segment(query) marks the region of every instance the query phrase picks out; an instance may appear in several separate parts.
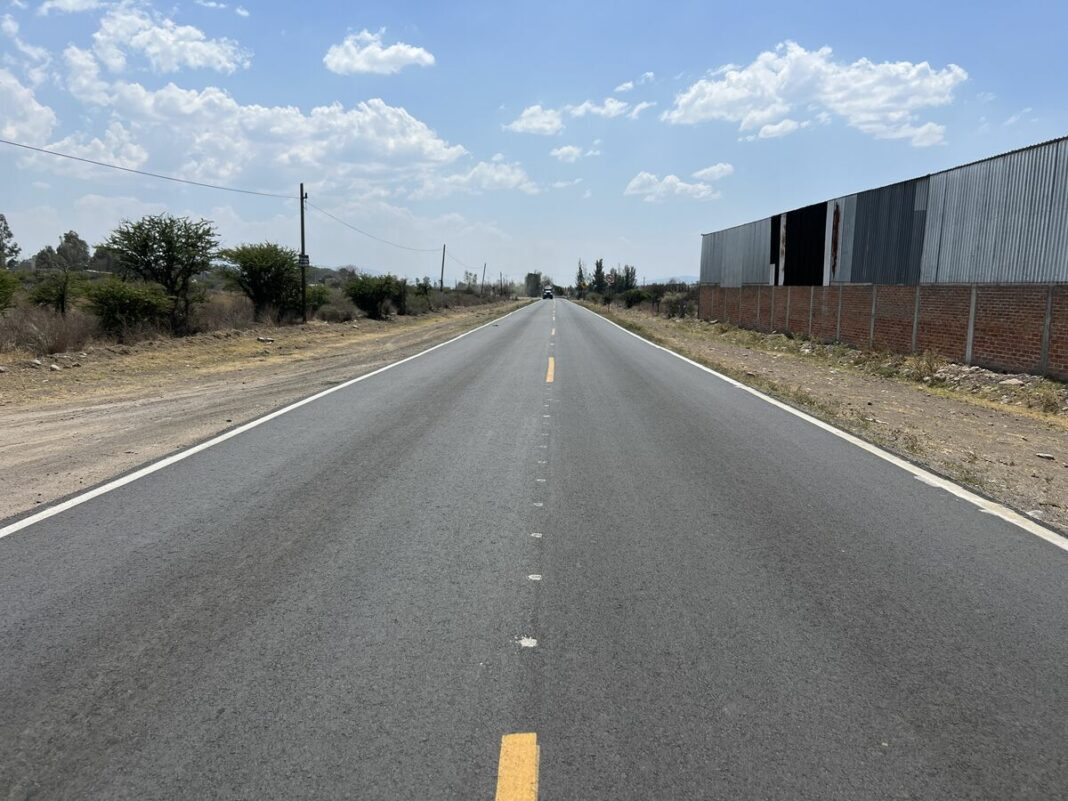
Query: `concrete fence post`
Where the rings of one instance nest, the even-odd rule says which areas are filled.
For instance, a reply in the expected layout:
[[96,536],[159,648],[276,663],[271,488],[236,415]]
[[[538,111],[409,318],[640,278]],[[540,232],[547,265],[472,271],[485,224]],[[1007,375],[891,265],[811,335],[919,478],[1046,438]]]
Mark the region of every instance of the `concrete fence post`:
[[969,318],[966,337],[965,360],[965,364],[972,364],[973,343],[977,300],[977,286],[973,283],[971,288]]
[[914,310],[914,316],[912,329],[911,350],[913,354],[917,353],[918,333],[921,292],[921,288],[918,283],[915,289]]
[[877,284],[872,284],[872,298],[869,329],[869,349],[873,349],[874,345],[874,337],[876,321],[877,307]]
[[771,295],[769,315],[769,332],[774,330],[775,296],[776,285],[772,283],[771,290]]
[[837,342],[841,341],[840,333],[841,325],[842,303],[842,284],[839,284],[839,288],[837,308],[837,315],[835,341]]
[[814,304],[814,285],[810,287],[809,309],[808,320],[808,337],[811,338],[812,334],[813,305]]
[[759,331],[760,325],[760,314],[761,302],[762,286],[758,285],[757,288],[756,315],[756,322],[755,326]]
[[1048,370],[1052,317],[1053,284],[1047,286],[1047,292],[1045,314],[1043,328],[1040,362],[1040,373],[1047,374]]
[[784,330],[790,331],[790,310],[792,289],[791,285],[786,287],[787,293],[784,326]]

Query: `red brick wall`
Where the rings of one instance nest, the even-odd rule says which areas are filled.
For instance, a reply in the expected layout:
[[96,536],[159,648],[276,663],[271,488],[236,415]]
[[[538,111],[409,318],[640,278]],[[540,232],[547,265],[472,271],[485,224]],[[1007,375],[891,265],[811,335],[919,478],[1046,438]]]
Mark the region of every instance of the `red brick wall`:
[[759,287],[753,286],[745,286],[740,289],[741,298],[740,302],[741,306],[740,311],[739,324],[748,327],[756,327],[757,323],[757,300]]
[[912,353],[912,336],[916,289],[916,286],[895,286],[886,285],[877,287],[876,314],[874,333],[874,348],[901,353]]
[[804,286],[793,286],[785,288],[789,291],[789,318],[787,322],[786,329],[798,335],[806,335],[808,328],[809,305],[810,295],[810,287]]
[[714,315],[712,311],[716,287],[701,285],[698,290],[698,316],[700,319],[707,320],[713,319]]
[[840,340],[856,347],[865,348],[869,347],[872,294],[873,287],[869,285],[841,285],[841,307]]
[[978,286],[977,291],[972,353],[972,362],[999,369],[1034,371],[1041,369],[1041,353],[1048,288],[1044,286],[1031,287],[1005,285],[1001,286]]
[[1052,295],[1051,319],[1049,343],[1048,374],[1068,381],[1068,286],[1062,285],[1053,288]]
[[[738,288],[700,287],[698,312],[703,319],[716,319],[752,328],[790,332],[832,342],[838,336],[841,341],[862,348],[870,347],[872,292],[876,293],[874,346],[901,353],[911,353],[916,286],[837,285],[830,287],[749,287]],[[1051,319],[1046,373],[1068,381],[1068,285],[1045,286],[1023,285],[977,285],[971,363],[995,369],[1038,372],[1042,371],[1042,346],[1047,297],[1051,291]],[[965,359],[972,285],[922,285],[920,291],[916,351],[932,350],[958,362]],[[789,317],[787,321],[787,295],[789,291]]]
[[930,350],[957,361],[964,361],[971,295],[971,287],[963,285],[926,285],[921,288],[920,311],[917,344],[917,351],[921,353]]
[[836,334],[838,289],[834,287],[815,287],[814,307],[812,322],[812,337],[822,341],[834,341]]
[[786,321],[787,295],[788,287],[778,286],[774,288],[773,318],[771,326],[771,330],[780,331],[787,330]]

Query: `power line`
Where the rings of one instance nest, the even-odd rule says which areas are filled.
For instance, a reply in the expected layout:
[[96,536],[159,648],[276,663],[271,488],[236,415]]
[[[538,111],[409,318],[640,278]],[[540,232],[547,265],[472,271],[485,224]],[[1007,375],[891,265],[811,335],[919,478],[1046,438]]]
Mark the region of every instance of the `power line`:
[[24,144],[0,138],[0,143],[23,149],[102,167],[139,175],[205,188],[258,196],[285,199],[294,199],[289,195],[223,186],[201,182],[125,167],[119,165],[103,162]]
[[352,230],[376,241],[401,249],[414,252],[437,252],[438,248],[418,248],[400,244],[377,236],[366,231],[354,225],[315,205],[308,201],[307,205],[325,216],[346,227]]
[[[253,190],[207,183],[126,167],[119,165],[86,158],[0,138],[0,143],[14,147],[118,171],[204,188],[250,195],[290,200],[290,195]],[[354,225],[307,201],[309,207],[340,224],[373,240],[407,251],[428,253],[437,252],[437,248],[418,248],[400,244],[377,236]],[[447,256],[469,270],[474,269],[449,252]]]

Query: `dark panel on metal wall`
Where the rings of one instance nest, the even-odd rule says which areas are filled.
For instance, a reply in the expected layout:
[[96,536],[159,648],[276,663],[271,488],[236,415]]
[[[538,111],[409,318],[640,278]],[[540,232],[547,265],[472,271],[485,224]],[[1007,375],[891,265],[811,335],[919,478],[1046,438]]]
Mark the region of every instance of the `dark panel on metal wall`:
[[775,286],[779,284],[780,266],[780,238],[781,230],[780,215],[776,214],[770,218],[770,254],[769,265],[774,265],[774,273],[772,277],[772,282]]
[[823,202],[786,213],[786,228],[785,285],[822,285],[823,279],[826,227],[827,203]]
[[858,194],[855,214],[851,280],[856,283],[897,284],[913,284],[919,281],[926,211],[927,180],[921,179],[896,184]]

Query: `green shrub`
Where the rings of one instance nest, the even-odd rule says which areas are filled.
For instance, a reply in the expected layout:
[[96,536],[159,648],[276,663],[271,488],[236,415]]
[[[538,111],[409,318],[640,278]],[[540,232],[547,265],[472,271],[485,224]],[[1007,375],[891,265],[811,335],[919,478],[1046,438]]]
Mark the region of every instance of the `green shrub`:
[[0,267],[0,312],[13,305],[14,297],[20,286],[20,283],[17,277],[5,268]]
[[257,321],[262,321],[269,311],[273,311],[274,319],[279,323],[289,313],[300,314],[301,292],[301,276],[297,251],[269,242],[255,244],[243,244],[233,248],[221,250],[218,255],[227,264],[223,272],[230,286],[245,293],[253,305],[254,316]]
[[130,332],[157,325],[166,320],[171,311],[172,301],[160,286],[154,284],[126,282],[118,279],[110,279],[92,286],[88,292],[91,308],[98,318],[102,329],[122,341]]
[[684,317],[690,314],[692,303],[688,292],[667,292],[663,296],[660,302],[660,311],[663,316],[670,317]]
[[356,306],[371,319],[382,319],[394,311],[398,314],[407,314],[407,279],[399,279],[391,275],[377,276],[357,275],[345,286],[345,292]]
[[323,307],[331,301],[331,296],[330,289],[324,284],[313,284],[306,287],[306,299],[307,309],[310,314],[314,315]]
[[83,275],[68,269],[60,269],[47,274],[41,282],[31,292],[30,299],[36,305],[49,307],[60,314],[65,316],[76,298],[81,295],[84,290],[84,279]]
[[633,288],[625,291],[622,296],[625,307],[629,309],[637,305],[650,299],[650,294],[640,288]]

